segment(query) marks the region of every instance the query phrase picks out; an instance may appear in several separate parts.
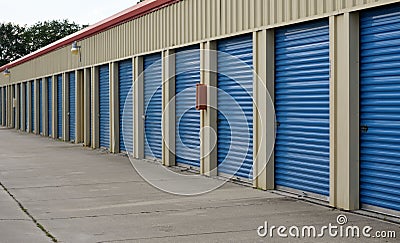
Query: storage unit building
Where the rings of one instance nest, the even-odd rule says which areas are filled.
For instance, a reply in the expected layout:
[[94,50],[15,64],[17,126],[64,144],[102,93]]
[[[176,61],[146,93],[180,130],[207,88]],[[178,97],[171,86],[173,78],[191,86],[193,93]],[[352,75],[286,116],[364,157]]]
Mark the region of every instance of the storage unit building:
[[[400,154],[399,150],[400,104],[399,96],[400,58],[400,0],[367,0],[363,1],[315,0],[304,1],[218,0],[156,0],[144,2],[110,18],[0,68],[0,72],[9,69],[11,76],[0,75],[0,117],[4,126],[12,127],[15,121],[14,98],[20,105],[20,129],[30,132],[45,133],[61,139],[81,142],[93,148],[104,148],[114,153],[126,152],[138,159],[150,159],[167,166],[186,166],[206,176],[221,176],[241,181],[259,189],[285,191],[308,198],[317,199],[330,206],[348,210],[362,209],[400,217]],[[201,83],[207,101],[200,110],[196,110],[196,85]],[[71,45],[75,42],[80,48],[80,57],[71,55]],[[22,83],[20,100],[15,96],[18,83]]]

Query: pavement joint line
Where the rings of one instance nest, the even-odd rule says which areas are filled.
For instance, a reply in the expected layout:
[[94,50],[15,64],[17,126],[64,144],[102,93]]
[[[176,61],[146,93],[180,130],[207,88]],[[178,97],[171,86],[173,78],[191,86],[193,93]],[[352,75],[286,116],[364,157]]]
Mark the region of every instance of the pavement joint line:
[[9,221],[32,221],[29,219],[0,219],[0,222]]
[[[122,194],[102,195],[94,196],[78,197],[58,198],[42,199],[41,201],[40,199],[26,200],[26,201],[31,203],[40,202],[62,201],[69,200],[82,200],[87,199],[106,198],[113,198],[121,196],[130,196],[135,195],[134,193],[130,194],[128,194],[124,193],[126,194]],[[272,198],[270,199],[262,197],[253,197],[250,199],[257,200],[266,200],[266,202],[274,198]],[[242,199],[233,199],[230,201],[242,201]],[[149,195],[153,195],[156,193],[149,193]],[[293,200],[294,203],[297,200]],[[215,200],[213,201],[217,201],[219,200]],[[143,201],[139,201],[137,202],[141,202]]]
[[29,212],[22,204],[22,203],[18,201],[14,195],[4,186],[2,182],[0,182],[0,185],[7,194],[17,203],[20,208],[35,224],[44,234],[54,242],[58,242],[58,241],[49,231],[44,228],[44,226],[39,223]]
[[198,236],[205,235],[220,234],[233,233],[250,232],[254,231],[256,234],[256,228],[252,229],[236,230],[219,231],[203,232],[202,233],[184,234],[171,235],[163,236],[147,237],[135,238],[131,238],[115,240],[101,241],[96,242],[98,243],[102,243],[119,242],[129,241],[138,240],[148,240],[159,239],[174,238],[192,236]]
[[119,216],[138,215],[149,214],[153,214],[171,212],[183,212],[196,210],[200,210],[217,209],[223,208],[240,207],[255,206],[264,205],[261,203],[255,203],[251,204],[229,205],[216,206],[204,207],[200,207],[185,209],[175,209],[163,210],[145,211],[128,213],[114,214],[103,214],[97,215],[75,216],[65,217],[43,218],[38,219],[40,220],[46,221],[57,220],[63,220],[89,218],[97,218],[102,217]]
[[57,185],[41,186],[23,187],[10,187],[10,189],[14,190],[33,189],[52,188],[71,187],[79,186],[83,186],[102,185],[116,184],[133,183],[147,183],[143,181],[120,181],[118,182],[108,182],[90,183],[75,184],[65,185]]

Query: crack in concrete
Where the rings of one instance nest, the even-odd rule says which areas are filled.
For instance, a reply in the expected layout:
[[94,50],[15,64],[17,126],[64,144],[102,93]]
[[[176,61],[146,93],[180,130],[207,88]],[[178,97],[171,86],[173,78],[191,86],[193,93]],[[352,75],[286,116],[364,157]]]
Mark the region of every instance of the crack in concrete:
[[102,241],[98,241],[97,243],[101,243],[118,242],[130,241],[139,240],[148,240],[159,239],[176,238],[180,237],[197,236],[207,235],[218,234],[237,233],[248,232],[252,232],[252,231],[256,232],[256,229],[245,229],[243,230],[234,230],[228,231],[230,230],[224,231],[214,231],[198,233],[180,234],[164,236],[146,237],[134,238],[130,238],[115,240]]
[[32,214],[29,213],[29,212],[15,196],[0,182],[0,185],[7,194],[17,203],[20,208],[31,220],[44,234],[54,242],[58,242],[58,241],[49,231],[44,228],[44,226],[39,223],[37,219],[34,218]]
[[43,218],[38,219],[44,221],[59,220],[64,220],[90,218],[108,217],[113,216],[123,216],[134,215],[151,214],[155,214],[173,212],[184,212],[196,210],[220,209],[223,208],[241,207],[252,206],[257,206],[264,205],[261,203],[251,203],[247,204],[243,204],[227,205],[217,206],[203,207],[199,207],[184,209],[173,209],[163,210],[145,211],[128,213],[106,214],[95,215],[77,216],[64,217],[44,218]]

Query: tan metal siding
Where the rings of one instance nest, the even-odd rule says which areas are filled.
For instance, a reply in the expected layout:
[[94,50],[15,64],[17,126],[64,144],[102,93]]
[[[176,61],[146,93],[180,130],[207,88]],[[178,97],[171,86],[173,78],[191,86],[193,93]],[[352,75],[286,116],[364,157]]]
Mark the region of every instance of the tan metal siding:
[[[213,39],[256,29],[268,28],[287,23],[336,14],[340,11],[372,6],[399,1],[391,0],[184,0],[182,1],[136,19],[120,25],[79,42],[82,47],[82,63],[78,61],[79,57],[70,55],[70,45],[13,68],[12,67],[10,82],[17,82],[37,78],[49,76],[53,74],[100,64],[114,60],[126,58],[131,56],[209,39]],[[8,79],[1,75],[0,84],[9,83]]]

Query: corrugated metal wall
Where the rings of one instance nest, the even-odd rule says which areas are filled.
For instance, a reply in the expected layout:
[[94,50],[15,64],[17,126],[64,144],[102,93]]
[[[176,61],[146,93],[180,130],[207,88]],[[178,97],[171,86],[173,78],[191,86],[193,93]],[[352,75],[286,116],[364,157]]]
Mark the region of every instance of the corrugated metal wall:
[[[78,62],[78,57],[70,54],[70,45],[11,69],[12,74],[11,82],[23,81],[28,79],[46,76],[65,71],[93,65],[138,54],[160,49],[236,33],[311,17],[333,14],[337,11],[374,3],[376,4],[394,2],[394,0],[182,0],[182,1],[113,28],[79,42],[82,47],[82,63]],[[6,78],[0,76],[0,84],[8,82]]]

